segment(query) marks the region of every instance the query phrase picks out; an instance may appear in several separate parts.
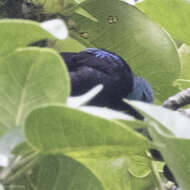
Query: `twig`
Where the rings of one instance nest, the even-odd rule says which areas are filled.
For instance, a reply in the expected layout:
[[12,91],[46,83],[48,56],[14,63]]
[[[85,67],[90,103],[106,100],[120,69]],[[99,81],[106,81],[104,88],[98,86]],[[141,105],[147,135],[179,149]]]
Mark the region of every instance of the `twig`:
[[[176,110],[186,105],[190,104],[190,88],[188,88],[185,90],[180,92],[175,95],[170,97],[162,104],[164,108],[165,107],[173,110]],[[185,110],[182,111],[182,113],[186,113],[185,114],[190,116],[190,110],[188,109],[187,111]]]

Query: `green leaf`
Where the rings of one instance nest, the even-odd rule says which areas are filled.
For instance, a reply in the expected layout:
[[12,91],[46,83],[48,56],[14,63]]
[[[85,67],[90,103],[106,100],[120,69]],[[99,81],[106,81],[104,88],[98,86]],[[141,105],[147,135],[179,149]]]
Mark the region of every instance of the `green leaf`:
[[0,22],[0,29],[1,27],[0,34],[0,45],[1,43],[0,50],[0,56],[5,56],[8,54],[12,53],[15,49],[25,47],[30,44],[37,41],[44,39],[53,39],[53,36],[42,28],[39,23],[31,21],[26,20],[12,19],[2,19]]
[[180,66],[179,57],[174,43],[170,36],[165,31],[146,16],[134,7],[124,2],[116,0],[91,0],[81,4],[81,7],[98,20],[97,22],[77,14],[73,15],[71,18],[76,27],[70,30],[71,36],[77,39],[87,47],[92,47],[103,48],[114,52],[118,54],[127,61],[132,68],[136,75],[140,75],[149,81],[152,85],[155,91],[156,98],[163,100],[177,92],[177,89],[173,87],[173,81],[177,79],[180,71]]
[[48,47],[53,48],[60,52],[77,52],[81,51],[86,48],[83,44],[80,43],[76,40],[70,37],[66,38],[65,40],[61,40],[51,41],[49,42]]
[[[132,153],[138,152],[139,153],[145,154],[144,150],[148,148],[147,141],[143,138],[139,134],[128,128],[119,123],[108,120],[92,115],[85,113],[81,111],[66,107],[62,106],[47,106],[49,107],[40,108],[33,111],[27,118],[25,124],[25,133],[28,140],[34,147],[40,151],[45,152],[52,152],[61,151],[66,153],[71,154],[77,157],[86,156],[84,155],[91,156],[90,152],[95,155],[100,157],[108,155],[110,151],[115,157],[119,154],[125,154],[127,150]],[[94,148],[97,151],[93,151]],[[115,155],[113,153],[116,151]]]
[[179,86],[181,90],[184,90],[190,87],[190,80],[180,79],[178,79],[174,82],[176,83],[174,84]]
[[189,46],[185,44],[183,44],[178,50],[180,56],[181,64],[181,71],[179,79],[177,79],[174,83],[177,87],[178,85],[181,90],[182,90],[186,89],[190,87],[190,46]]
[[155,21],[162,25],[175,39],[186,43],[190,45],[190,25],[189,21],[190,13],[190,4],[189,0],[158,0],[154,1],[150,0],[145,0],[140,3],[136,4],[137,7],[148,15]]
[[129,169],[128,169],[133,176],[140,177],[142,178],[148,176],[149,172],[150,174],[150,168],[149,170],[150,163],[148,159],[144,157],[140,156],[132,156],[128,158],[128,165]]
[[[155,180],[153,176],[154,175],[149,175],[150,173],[149,160],[146,158],[142,156],[142,157],[135,155],[131,156],[127,155],[128,156],[124,156],[117,158],[111,158],[111,156],[106,158],[102,157],[103,158],[89,158],[79,159],[79,161],[89,168],[98,178],[102,183],[104,185],[105,189],[114,190],[151,190],[155,188]],[[138,163],[134,158],[136,157],[141,158]]]
[[[190,146],[190,130],[189,125],[190,123],[190,119],[177,112],[171,111],[164,108],[143,103],[136,102],[131,103],[140,110],[145,116],[149,118],[147,121],[149,127],[149,131],[153,139],[153,141],[161,153],[164,159],[174,175],[178,183],[182,189],[187,190],[190,188],[189,180],[190,170],[189,164],[190,156],[190,152],[188,151]],[[173,135],[168,134],[163,132],[163,128],[168,129],[173,132]]]
[[97,19],[90,14],[86,11],[80,7],[81,8],[79,8],[74,12],[80,15],[84,16],[90,19],[95,22],[97,22]]
[[142,114],[145,113],[150,117],[157,121],[159,125],[158,132],[162,134],[163,135],[173,137],[190,139],[190,126],[189,128],[190,119],[180,113],[176,111],[172,111],[168,109],[164,108],[160,106],[153,105],[141,102],[133,101],[128,101],[126,102],[130,103],[142,112]]
[[0,65],[0,107],[0,127],[5,130],[9,129],[16,126],[22,126],[24,120],[28,113],[35,108],[41,106],[48,104],[56,103],[60,103],[64,104],[69,94],[69,79],[66,67],[63,62],[61,57],[54,51],[49,49],[35,48],[29,48],[25,49],[20,49],[11,54],[7,57],[1,60]]
[[[93,173],[102,183],[106,189],[115,190],[119,190],[131,188],[136,189],[137,184],[133,181],[151,177],[150,173],[149,160],[146,156],[145,152],[149,147],[147,140],[137,133],[118,122],[111,121],[70,108],[61,106],[48,106],[50,107],[35,109],[27,118],[25,124],[25,132],[27,139],[35,150],[45,153],[63,153],[79,161],[89,168]],[[150,181],[142,184],[147,188],[148,186],[152,187],[154,182]],[[128,163],[133,163],[129,167]],[[139,167],[138,171],[135,169]],[[143,159],[137,159],[141,157]]]
[[180,78],[183,79],[190,80],[190,46],[188,46],[185,44],[184,44],[179,48],[178,52],[179,50],[179,53],[181,61],[181,73]]
[[23,189],[28,190],[33,190],[35,187],[35,190],[53,190],[51,189],[60,190],[66,189],[73,190],[104,190],[100,182],[91,172],[91,171],[78,162],[67,157],[63,155],[45,155],[39,157],[37,162],[34,165],[17,177],[13,178],[9,183],[5,183],[6,189],[11,189],[13,186],[15,190],[19,190]]
[[[34,147],[39,150],[43,152],[48,152],[63,151],[74,155],[78,157],[85,156],[85,151],[89,157],[91,152],[97,156],[103,156],[102,152],[108,152],[104,155],[105,157],[110,150],[113,154],[114,150],[123,154],[128,150],[132,152],[139,152],[143,153],[148,146],[147,142],[137,133],[122,125],[118,123],[85,113],[81,111],[66,107],[62,106],[47,106],[49,107],[41,108],[37,109],[30,114],[27,118],[25,124],[25,133],[27,138]],[[98,149],[93,153],[94,148]],[[80,153],[84,152],[84,154]]]
[[190,186],[189,181],[190,169],[189,165],[190,155],[189,150],[188,152],[190,145],[190,139],[184,139],[174,138],[166,136],[159,135],[157,132],[152,130],[151,133],[154,139],[155,143],[157,143],[161,144],[160,148],[158,148],[159,150],[162,154],[164,159],[174,175],[180,187],[185,190],[189,190]]
[[14,148],[12,151],[12,155],[13,154],[16,156],[23,156],[28,155],[34,153],[34,151],[30,145],[26,142],[23,142],[19,144],[15,147]]

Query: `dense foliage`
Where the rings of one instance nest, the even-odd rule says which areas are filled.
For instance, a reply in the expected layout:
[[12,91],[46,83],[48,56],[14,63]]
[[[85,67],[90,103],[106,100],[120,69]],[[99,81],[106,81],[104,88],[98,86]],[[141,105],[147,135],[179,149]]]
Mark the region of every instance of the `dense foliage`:
[[[67,189],[74,190],[156,190],[171,189],[173,184],[169,183],[163,174],[164,162],[160,162],[153,159],[149,151],[152,147],[158,149],[174,175],[179,186],[184,190],[189,190],[190,160],[189,148],[190,144],[190,120],[179,113],[165,109],[159,105],[170,96],[189,86],[190,80],[190,33],[190,25],[189,18],[190,2],[186,0],[145,0],[133,6],[124,1],[114,0],[32,0],[29,4],[24,1],[19,1],[20,18],[32,18],[36,21],[18,19],[0,19],[0,26],[0,153],[0,189],[55,190]],[[156,97],[155,105],[132,101],[127,101],[144,115],[145,121],[138,121],[122,113],[104,108],[86,106],[83,104],[100,91],[99,87],[80,97],[70,97],[70,81],[68,72],[64,62],[58,52],[65,51],[80,51],[87,47],[103,48],[115,52],[125,59],[136,74],[143,77],[152,84]],[[64,40],[56,39],[56,34],[37,21],[58,17],[66,22],[70,35]],[[2,10],[1,18],[14,18],[12,5],[9,0],[2,0],[0,6]],[[137,128],[145,128],[149,131],[152,141],[136,131]],[[46,39],[48,48],[35,47],[33,43]],[[40,8],[32,12],[34,7]]]

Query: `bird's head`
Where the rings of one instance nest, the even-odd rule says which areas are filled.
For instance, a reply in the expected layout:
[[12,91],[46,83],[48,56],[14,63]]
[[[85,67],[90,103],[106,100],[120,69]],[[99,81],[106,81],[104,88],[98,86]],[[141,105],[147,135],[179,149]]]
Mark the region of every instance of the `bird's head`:
[[132,100],[136,100],[145,102],[149,103],[153,103],[154,99],[154,92],[150,84],[144,79],[140,77],[134,77],[134,81],[133,88],[132,92],[127,96],[127,99]]

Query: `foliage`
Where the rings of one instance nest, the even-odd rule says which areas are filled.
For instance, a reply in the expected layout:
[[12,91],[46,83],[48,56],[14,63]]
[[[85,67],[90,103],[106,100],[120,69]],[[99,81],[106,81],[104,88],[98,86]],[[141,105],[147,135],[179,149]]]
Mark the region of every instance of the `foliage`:
[[[153,1],[149,0],[145,0],[144,2],[137,4],[137,7],[148,15],[154,20],[158,22],[174,37],[174,39],[178,40],[185,43],[190,44],[189,30],[190,26],[189,20],[190,8],[190,4],[188,0],[166,0],[168,1],[162,0]],[[160,9],[159,10],[159,11],[156,10]]]
[[[63,18],[67,24],[69,31],[69,37],[64,40],[58,40],[37,22],[18,19],[1,19],[0,24],[0,108],[0,163],[1,167],[0,174],[0,188],[9,189],[29,189],[49,190],[53,189],[88,190],[153,190],[157,189],[164,190],[163,182],[167,181],[162,174],[163,163],[153,160],[149,152],[149,148],[157,148],[162,154],[164,159],[174,175],[181,188],[185,190],[190,189],[189,180],[190,171],[189,166],[190,155],[189,150],[190,137],[189,124],[189,119],[176,112],[167,110],[157,105],[150,105],[138,102],[129,102],[145,116],[145,121],[138,121],[122,113],[104,108],[91,107],[82,105],[93,93],[76,98],[69,97],[70,91],[70,81],[67,69],[62,59],[56,51],[79,51],[87,47],[103,48],[116,52],[127,61],[135,73],[147,79],[155,91],[156,103],[158,104],[181,89],[189,86],[189,48],[188,21],[181,27],[181,19],[187,19],[189,15],[189,2],[184,0],[161,0],[157,1],[147,0],[137,4],[138,9],[123,1],[115,0],[99,0],[69,1],[38,0],[33,2],[35,6],[43,6],[43,14],[51,15],[56,14]],[[52,48],[28,47],[33,43],[44,39],[48,39],[48,46]],[[137,128],[147,128],[153,141],[149,140],[135,130]],[[183,44],[178,50],[175,40]],[[74,106],[71,102],[78,101]]]

